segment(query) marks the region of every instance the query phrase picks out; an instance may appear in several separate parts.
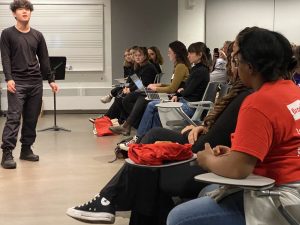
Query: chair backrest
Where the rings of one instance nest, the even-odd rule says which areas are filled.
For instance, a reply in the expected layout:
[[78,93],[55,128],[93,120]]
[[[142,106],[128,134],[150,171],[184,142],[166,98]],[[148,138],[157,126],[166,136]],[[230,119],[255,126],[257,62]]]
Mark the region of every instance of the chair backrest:
[[162,75],[163,75],[163,73],[160,73],[156,74],[154,81],[154,83],[160,83]]
[[208,83],[207,87],[203,95],[202,100],[203,101],[208,101],[215,102],[215,100],[218,89],[220,83],[218,82],[212,82]]
[[226,95],[231,87],[231,85],[227,83],[224,83],[220,84],[219,96],[217,97],[220,98]]
[[204,110],[206,110],[205,112],[208,112],[214,104],[219,87],[220,83],[218,82],[212,82],[208,83],[207,87],[203,95],[202,101],[211,102],[207,104],[199,104],[195,111],[193,117],[192,115],[192,120],[195,121],[201,121],[201,120],[204,116],[205,118]]

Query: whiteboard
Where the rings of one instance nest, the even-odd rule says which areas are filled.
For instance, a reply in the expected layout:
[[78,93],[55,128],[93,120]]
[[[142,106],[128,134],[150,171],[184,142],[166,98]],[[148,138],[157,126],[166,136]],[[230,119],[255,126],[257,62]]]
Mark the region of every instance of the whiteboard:
[[[46,40],[50,56],[67,56],[67,65],[71,66],[73,71],[104,71],[104,41],[103,33],[104,29],[103,23],[104,19],[103,4],[35,4],[30,23],[33,28],[42,32]],[[15,21],[12,15],[8,5],[2,4],[0,7],[0,28],[1,32],[5,28],[15,25]],[[2,71],[2,66],[1,64],[0,69]]]

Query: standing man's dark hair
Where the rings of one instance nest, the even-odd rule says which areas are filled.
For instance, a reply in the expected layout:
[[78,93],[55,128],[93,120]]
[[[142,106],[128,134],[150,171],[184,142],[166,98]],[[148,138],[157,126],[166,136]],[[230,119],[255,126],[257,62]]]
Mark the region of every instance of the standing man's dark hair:
[[10,7],[11,11],[15,13],[17,9],[24,8],[30,10],[32,12],[34,10],[33,6],[31,2],[26,0],[14,0],[10,5]]
[[0,45],[3,70],[7,84],[7,96],[8,104],[7,117],[2,136],[2,143],[1,147],[3,151],[1,164],[3,168],[10,169],[16,168],[16,163],[13,158],[12,152],[16,145],[18,133],[20,127],[21,115],[23,120],[20,143],[22,143],[21,150],[20,159],[31,161],[39,161],[39,156],[34,154],[31,147],[36,138],[36,126],[42,103],[43,87],[42,77],[48,77],[48,81],[50,86],[55,93],[59,87],[55,84],[54,79],[50,72],[50,66],[47,46],[42,33],[30,27],[29,23],[33,6],[30,1],[24,0],[15,0],[10,4],[10,8],[16,21],[16,25],[3,30],[1,36]]

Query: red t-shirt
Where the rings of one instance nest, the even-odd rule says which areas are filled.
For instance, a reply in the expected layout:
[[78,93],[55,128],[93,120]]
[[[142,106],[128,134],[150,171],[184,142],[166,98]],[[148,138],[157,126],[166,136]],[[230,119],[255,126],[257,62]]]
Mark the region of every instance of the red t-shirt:
[[264,84],[260,89],[246,98],[240,108],[237,125],[236,129],[231,138],[232,144],[231,150],[247,153],[259,159],[257,164],[253,173],[275,179],[277,184],[281,184],[296,181],[300,181],[300,88],[291,81],[280,80],[278,81]]

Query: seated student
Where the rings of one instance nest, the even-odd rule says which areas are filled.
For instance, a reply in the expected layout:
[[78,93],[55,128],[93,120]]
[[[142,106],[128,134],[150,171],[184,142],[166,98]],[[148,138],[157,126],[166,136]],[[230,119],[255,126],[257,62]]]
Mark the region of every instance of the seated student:
[[[182,108],[187,115],[191,117],[196,109],[190,108],[187,104],[187,102],[200,101],[205,91],[209,81],[209,58],[211,58],[210,51],[204,43],[200,42],[197,42],[190,45],[188,49],[188,58],[190,63],[194,65],[191,70],[191,72],[183,88],[178,89],[175,95],[172,99],[172,101],[178,101],[183,103]],[[120,144],[120,148],[124,150],[128,150],[128,145],[133,143],[146,134],[151,128],[156,127],[161,127],[161,123],[156,105],[160,101],[150,101],[147,106],[137,130],[137,134],[132,139],[125,143]]]
[[298,86],[300,86],[300,46],[294,46],[293,49],[294,55],[297,61],[297,65],[294,71],[293,75],[293,79]]
[[[145,218],[149,218],[148,222],[144,221],[136,224],[152,224],[158,225],[154,219],[150,216],[155,214],[157,206],[157,199],[160,192],[158,183],[160,174],[160,170],[153,170],[137,167],[133,167],[128,164],[125,164],[119,171],[108,183],[94,199],[85,204],[68,209],[67,215],[85,222],[95,222],[100,223],[108,222],[113,223],[115,218],[115,211],[132,210],[132,215],[140,214],[145,216]],[[209,142],[215,145],[220,144],[226,145],[230,144],[230,135],[234,130],[240,105],[245,97],[250,93],[248,89],[244,87],[242,83],[237,78],[228,94],[221,99],[216,104],[213,111],[209,114],[204,125],[192,131],[191,135],[188,135],[188,131],[183,134],[178,133],[161,128],[157,128],[151,131],[142,139],[140,143],[153,143],[162,140],[177,142],[183,144],[189,142],[193,144],[193,151],[196,152],[202,149],[205,142]],[[158,130],[167,135],[156,135]],[[197,137],[196,133],[200,134]]]
[[[123,65],[124,73],[124,78],[126,78],[133,74],[134,74],[134,60],[131,54],[131,49],[125,49],[124,56],[124,61]],[[110,94],[105,96],[100,99],[102,103],[109,103],[112,99],[112,98],[117,96],[120,92],[122,89],[122,87],[116,87],[112,89]]]
[[[143,85],[146,86],[154,82],[155,77],[157,73],[157,72],[154,65],[149,62],[148,52],[146,47],[138,47],[135,51],[134,56],[135,60],[134,73],[136,73],[138,77],[142,80]],[[124,87],[122,91],[122,95],[118,96],[115,100],[114,102],[106,113],[105,116],[107,116],[112,119],[117,118],[117,119],[124,118],[127,116],[122,103],[125,100],[135,102],[138,97],[141,93],[140,92],[136,92],[137,88],[135,84],[130,80],[130,82],[128,87]]]
[[223,46],[218,52],[214,52],[213,61],[213,67],[212,71],[210,75],[210,81],[213,82],[227,82],[226,70],[227,58],[227,54],[226,54],[229,44],[230,46],[231,41],[225,41]]
[[[213,153],[208,141],[204,150],[198,153],[198,163],[204,169],[225,177],[239,179],[245,178],[252,173],[275,179],[276,187],[286,184],[291,185],[300,181],[300,161],[299,152],[300,140],[299,131],[300,123],[299,110],[300,90],[292,81],[283,79],[289,74],[296,64],[295,60],[292,56],[292,51],[289,41],[279,33],[256,27],[243,29],[237,36],[234,45],[234,60],[242,82],[247,86],[252,88],[256,91],[246,98],[240,110],[236,129],[232,136],[231,148],[224,146],[216,146]],[[218,203],[208,197],[202,197],[182,204],[173,209],[169,215],[167,225],[179,224],[183,225],[200,224],[207,224],[216,225],[227,224],[246,225],[243,198],[243,191],[227,196]],[[262,224],[273,224],[266,221],[261,221]],[[234,170],[230,165],[234,165]],[[296,193],[300,192],[295,189]]]
[[163,64],[163,58],[161,54],[159,49],[157,47],[153,46],[152,46],[148,48],[148,54],[150,59],[149,61],[153,64],[154,64],[158,73],[162,73],[162,71],[161,67]]
[[[156,91],[160,93],[175,93],[180,86],[182,85],[187,78],[189,73],[190,64],[187,57],[188,53],[186,47],[181,41],[175,41],[169,44],[168,55],[170,59],[174,64],[174,75],[173,73],[171,84],[152,84],[148,85],[149,89]],[[129,116],[123,125],[111,127],[110,130],[117,134],[129,135],[132,126],[137,128],[143,115],[145,109],[149,101],[145,100],[145,96],[139,96],[138,100],[132,101],[127,98],[123,100],[123,106]]]

